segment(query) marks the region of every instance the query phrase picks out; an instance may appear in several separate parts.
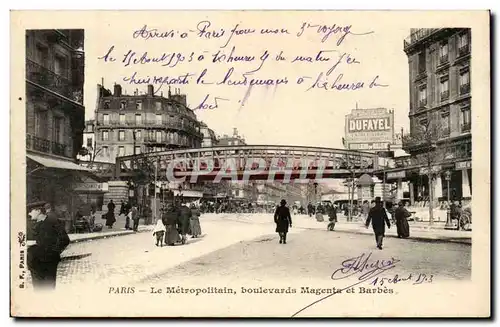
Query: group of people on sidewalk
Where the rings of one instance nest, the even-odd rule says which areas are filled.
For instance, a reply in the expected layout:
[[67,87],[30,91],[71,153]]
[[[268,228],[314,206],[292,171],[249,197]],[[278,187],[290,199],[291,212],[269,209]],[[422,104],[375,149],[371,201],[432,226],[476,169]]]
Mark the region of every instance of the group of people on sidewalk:
[[[136,205],[128,202],[121,201],[119,216],[125,216],[125,229],[128,230],[138,231],[139,221],[140,220],[139,211]],[[116,206],[112,199],[107,205],[108,211],[103,217],[106,221],[106,225],[110,230],[113,226],[117,220],[115,216],[115,210]]]
[[177,243],[185,244],[187,241],[187,235],[191,235],[193,239],[201,236],[202,233],[199,219],[200,217],[200,211],[193,202],[188,206],[186,202],[181,202],[180,205],[176,203],[169,203],[162,209],[161,218],[157,220],[153,233],[156,241],[156,246],[162,246],[165,244],[169,246],[173,246]]

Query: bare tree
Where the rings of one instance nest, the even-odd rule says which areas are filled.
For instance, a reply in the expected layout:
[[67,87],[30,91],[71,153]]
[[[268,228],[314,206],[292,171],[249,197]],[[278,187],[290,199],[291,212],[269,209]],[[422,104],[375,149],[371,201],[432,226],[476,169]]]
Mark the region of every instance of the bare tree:
[[434,217],[433,213],[434,207],[434,181],[439,178],[442,172],[442,168],[439,164],[447,159],[449,144],[448,140],[450,131],[448,126],[445,126],[440,119],[432,119],[431,113],[427,117],[415,125],[411,135],[405,136],[405,143],[410,145],[418,151],[416,155],[412,157],[412,162],[418,166],[423,166],[428,179],[429,201],[429,224],[432,225],[434,221]]
[[87,168],[92,169],[96,158],[102,151],[104,149],[101,147],[97,148],[97,145],[95,139],[92,147],[82,147],[82,149],[80,149],[79,154],[82,156],[89,156],[89,163]]

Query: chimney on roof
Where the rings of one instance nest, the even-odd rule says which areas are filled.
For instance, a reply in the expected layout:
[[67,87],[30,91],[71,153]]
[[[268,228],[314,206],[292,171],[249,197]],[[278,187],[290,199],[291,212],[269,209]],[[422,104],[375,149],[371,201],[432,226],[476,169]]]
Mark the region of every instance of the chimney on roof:
[[153,97],[154,95],[154,86],[152,85],[148,85],[147,88],[147,94],[149,97]]
[[114,96],[118,97],[122,95],[122,89],[121,85],[117,84],[115,84],[114,87]]
[[238,136],[238,133],[237,128],[233,128],[233,134],[234,136]]

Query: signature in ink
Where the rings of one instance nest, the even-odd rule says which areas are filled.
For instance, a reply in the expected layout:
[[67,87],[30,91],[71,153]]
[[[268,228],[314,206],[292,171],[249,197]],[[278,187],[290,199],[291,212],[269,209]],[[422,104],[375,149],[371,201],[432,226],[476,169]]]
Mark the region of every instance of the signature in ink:
[[372,254],[371,252],[367,255],[364,253],[359,256],[352,258],[343,261],[341,265],[342,267],[334,271],[331,276],[331,280],[338,280],[347,278],[357,274],[359,276],[357,280],[364,281],[380,274],[387,270],[394,268],[396,263],[398,263],[400,260],[392,258],[388,260],[382,260],[370,261]]
[[205,109],[206,111],[206,109],[210,110],[215,109],[219,107],[219,105],[218,101],[229,101],[229,99],[227,99],[219,97],[215,97],[213,98],[213,102],[209,101],[210,95],[211,94],[207,94],[200,104],[196,107],[195,106],[194,110]]
[[331,278],[333,280],[341,280],[353,276],[358,275],[358,281],[341,289],[338,293],[333,293],[325,296],[304,307],[291,316],[295,318],[298,314],[336,294],[360,284],[377,276],[384,272],[394,268],[400,260],[393,258],[386,260],[380,260],[370,261],[372,255],[371,251],[369,254],[363,253],[361,255],[345,260],[341,263],[341,267],[337,269],[332,273]]

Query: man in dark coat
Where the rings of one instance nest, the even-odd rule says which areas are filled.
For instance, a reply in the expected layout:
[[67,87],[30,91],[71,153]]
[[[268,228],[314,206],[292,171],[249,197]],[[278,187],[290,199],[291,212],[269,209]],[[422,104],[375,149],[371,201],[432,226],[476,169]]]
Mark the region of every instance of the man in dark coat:
[[117,221],[116,220],[114,213],[115,205],[111,199],[107,206],[108,207],[108,211],[106,215],[106,226],[108,226],[108,228],[112,228],[113,224]]
[[328,230],[333,231],[335,227],[337,220],[337,210],[335,206],[336,205],[328,205],[327,208],[329,219]]
[[278,232],[280,239],[279,244],[286,244],[286,236],[288,232],[288,228],[292,226],[292,221],[289,209],[286,205],[286,201],[284,199],[280,201],[280,206],[277,207],[274,216],[274,220],[276,224],[276,232]]
[[375,207],[371,208],[366,221],[366,229],[370,224],[371,220],[375,236],[377,247],[382,251],[383,240],[385,233],[385,223],[390,229],[390,222],[387,216],[385,209],[382,205],[381,198],[376,196],[375,203]]
[[44,209],[47,217],[42,221],[38,222],[34,228],[34,236],[37,243],[29,248],[27,257],[28,267],[31,273],[34,289],[44,289],[46,288],[54,289],[56,285],[57,268],[61,259],[60,255],[68,245],[70,241],[68,236],[64,228],[63,222],[59,220],[55,212],[53,212],[50,204],[45,204]]

